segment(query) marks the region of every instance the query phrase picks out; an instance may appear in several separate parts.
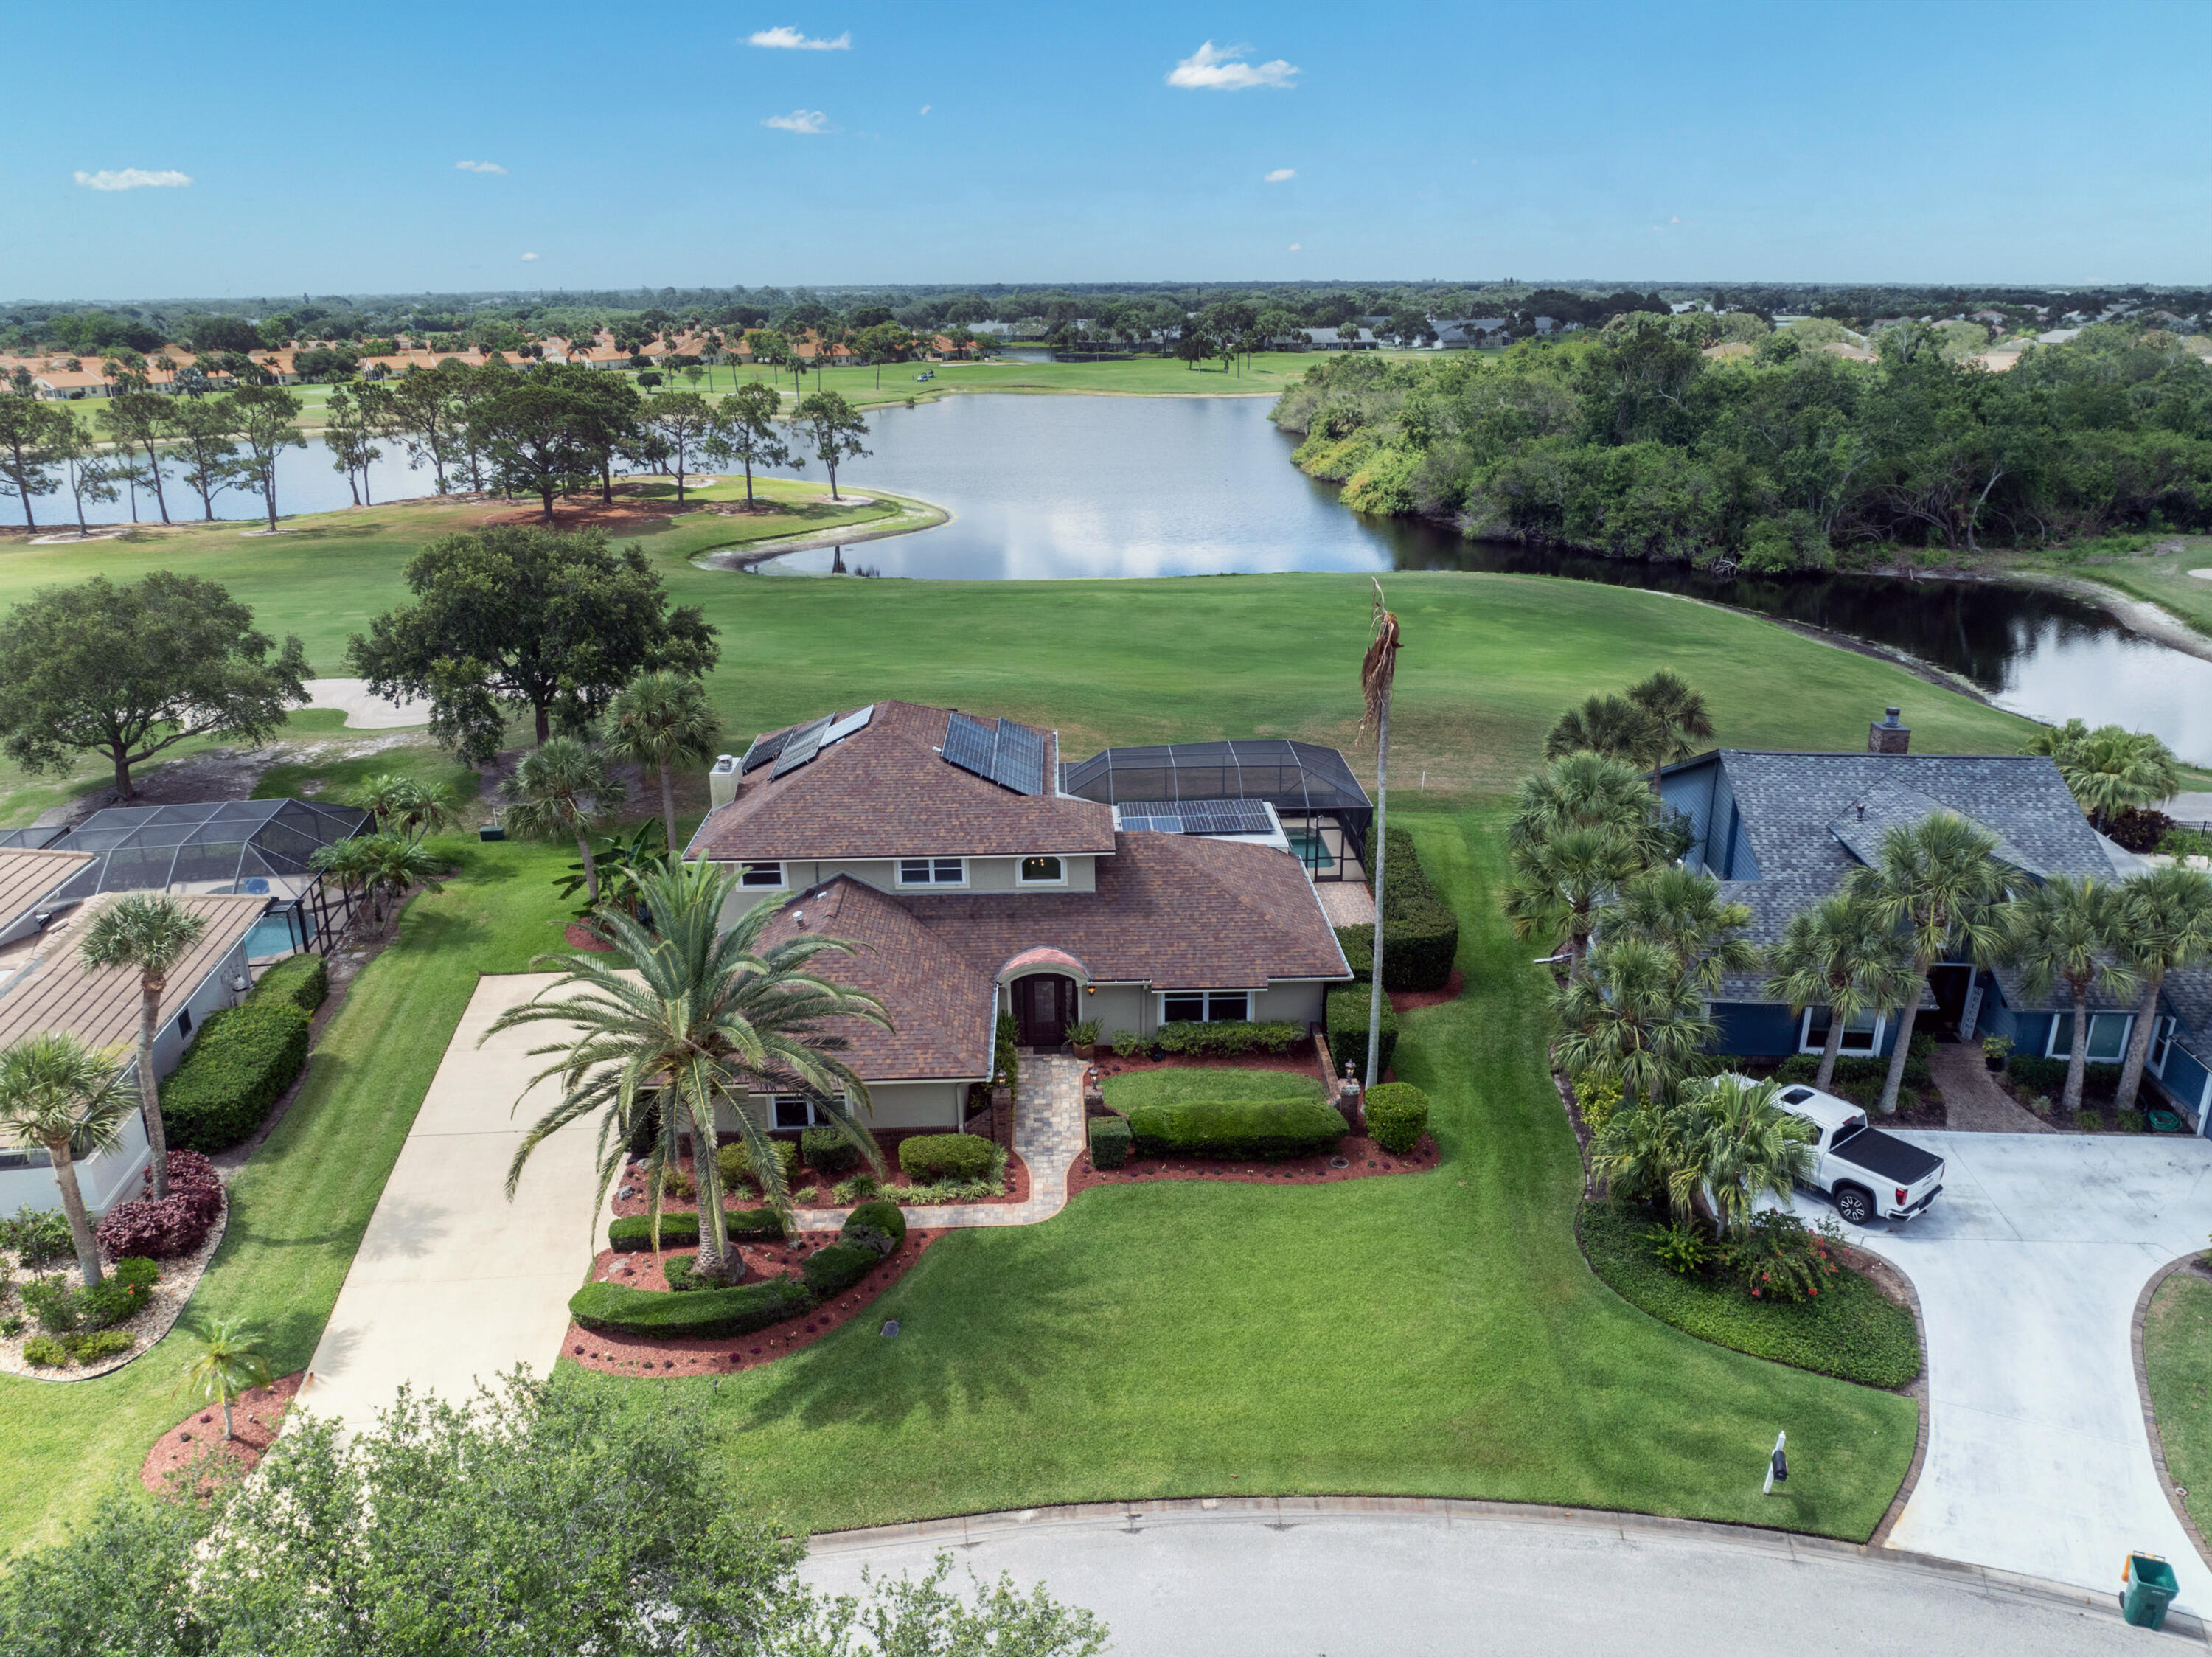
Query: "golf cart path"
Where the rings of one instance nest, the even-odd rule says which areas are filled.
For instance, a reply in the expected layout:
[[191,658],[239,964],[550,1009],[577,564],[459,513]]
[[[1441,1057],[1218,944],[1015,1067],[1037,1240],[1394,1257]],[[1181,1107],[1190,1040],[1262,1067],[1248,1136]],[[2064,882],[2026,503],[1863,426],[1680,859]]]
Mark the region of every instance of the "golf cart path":
[[550,1083],[533,1089],[516,1109],[526,1081],[544,1063],[528,1054],[562,1027],[534,1025],[477,1043],[499,1015],[557,981],[558,974],[482,976],[418,1110],[325,1329],[298,1398],[299,1409],[363,1429],[392,1401],[401,1384],[459,1401],[520,1362],[549,1374],[569,1322],[568,1300],[585,1280],[595,1253],[593,1135],[584,1129],[552,1136],[535,1150],[512,1203],[502,1189],[508,1164],[528,1126],[554,1098]]
[[[2125,1555],[2132,1549],[2164,1556],[2180,1581],[2179,1605],[2201,1615],[2212,1611],[2212,1575],[2174,1514],[2153,1461],[2130,1346],[2134,1311],[2146,1282],[2174,1258],[2203,1248],[2212,1227],[2212,1143],[2195,1137],[1905,1132],[1901,1136],[1946,1159],[1944,1193],[1919,1221],[1844,1228],[1853,1240],[1890,1260],[1910,1277],[1919,1299],[1927,1341],[1928,1451],[1920,1477],[1887,1541],[1896,1548],[2117,1593]],[[1801,1214],[1825,1217],[1826,1203],[1800,1196]]]

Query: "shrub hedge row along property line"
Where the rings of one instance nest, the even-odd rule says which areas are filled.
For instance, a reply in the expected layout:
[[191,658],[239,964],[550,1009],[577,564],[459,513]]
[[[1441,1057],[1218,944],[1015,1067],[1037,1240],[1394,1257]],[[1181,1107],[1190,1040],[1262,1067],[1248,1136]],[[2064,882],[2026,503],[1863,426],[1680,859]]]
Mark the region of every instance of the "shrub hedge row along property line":
[[1349,1131],[1342,1115],[1331,1106],[1310,1099],[1296,1098],[1276,1100],[1209,1100],[1176,1104],[1145,1104],[1133,1108],[1127,1121],[1136,1148],[1147,1154],[1285,1159],[1316,1154],[1332,1147]]
[[[726,1208],[724,1211],[729,1235],[735,1241],[767,1241],[783,1236],[782,1224],[772,1209]],[[608,1246],[617,1252],[639,1252],[651,1249],[651,1216],[641,1215],[615,1219],[608,1228]],[[660,1217],[659,1232],[662,1248],[696,1247],[699,1240],[699,1216],[695,1211],[665,1212]]]
[[1396,1155],[1413,1150],[1427,1128],[1431,1103],[1425,1091],[1407,1082],[1383,1083],[1365,1093],[1363,1107],[1368,1134],[1382,1148]]
[[[1382,916],[1384,929],[1384,987],[1389,990],[1427,991],[1443,989],[1448,982],[1456,953],[1459,928],[1458,917],[1430,881],[1419,861],[1411,834],[1400,828],[1387,829]],[[1374,927],[1364,924],[1336,929],[1336,935],[1357,981],[1371,980]]]
[[[1325,1027],[1332,1059],[1340,1067],[1349,1062],[1355,1075],[1364,1080],[1366,1074],[1367,1042],[1371,990],[1366,986],[1355,984],[1331,990],[1326,997]],[[1388,1072],[1399,1035],[1399,1017],[1386,999],[1382,1014],[1378,1076]]]

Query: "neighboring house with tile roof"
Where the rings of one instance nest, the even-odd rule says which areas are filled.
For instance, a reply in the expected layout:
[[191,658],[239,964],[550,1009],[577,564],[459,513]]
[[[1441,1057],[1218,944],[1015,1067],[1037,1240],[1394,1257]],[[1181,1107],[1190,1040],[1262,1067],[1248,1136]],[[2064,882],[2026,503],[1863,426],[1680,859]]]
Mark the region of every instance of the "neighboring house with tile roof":
[[[990,1079],[996,1018],[1011,1014],[1025,1045],[1057,1046],[1078,1020],[1147,1037],[1170,1020],[1321,1020],[1327,988],[1352,976],[1308,874],[1269,805],[1251,803],[1259,830],[1218,836],[1123,829],[1120,807],[1061,792],[1058,734],[955,710],[890,700],[758,736],[744,756],[724,756],[709,777],[713,807],[685,854],[740,871],[728,919],[762,899],[778,905],[771,940],[809,931],[855,941],[858,953],[829,960],[834,976],[883,998],[893,1030],[854,1023],[846,1057],[870,1085],[876,1128],[959,1127],[969,1083]],[[770,1106],[777,1128],[803,1127],[811,1118],[803,1099],[780,1096]]]
[[[1852,870],[1875,861],[1886,832],[1948,809],[1995,836],[1997,859],[2028,883],[2059,874],[2119,880],[2142,865],[2094,829],[2047,757],[1912,754],[1895,709],[1870,728],[1866,754],[1718,750],[1666,768],[1661,795],[1685,821],[1692,842],[1685,862],[1717,876],[1724,896],[1752,909],[1751,941],[1765,949],[1778,942],[1792,917],[1838,889]],[[1915,1027],[1962,1040],[2007,1036],[2021,1054],[2063,1057],[2071,1050],[2072,1003],[2064,990],[2030,997],[2019,969],[1955,960],[1935,968]],[[2164,989],[2148,1074],[2203,1132],[2212,1116],[2212,970],[2198,967],[2171,974]],[[1717,1051],[1757,1057],[1821,1051],[1829,1029],[1825,1008],[1795,1009],[1765,997],[1763,974],[1726,979],[1711,1007],[1722,1033]],[[2124,1055],[2139,1000],[2099,990],[2090,996],[2089,1055],[2093,1063],[2118,1063]],[[1842,1051],[1862,1057],[1891,1053],[1896,1021],[1893,1008],[1847,1027]]]

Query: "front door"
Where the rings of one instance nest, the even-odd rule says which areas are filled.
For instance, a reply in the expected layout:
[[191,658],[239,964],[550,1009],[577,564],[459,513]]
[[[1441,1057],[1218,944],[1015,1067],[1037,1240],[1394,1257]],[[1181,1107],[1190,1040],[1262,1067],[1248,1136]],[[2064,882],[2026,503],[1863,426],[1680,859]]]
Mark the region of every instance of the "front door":
[[1057,1047],[1065,1041],[1067,1026],[1074,1020],[1077,985],[1073,978],[1058,974],[1032,974],[1015,980],[1011,989],[1020,1045],[1035,1047]]
[[1937,1006],[1932,1018],[1923,1019],[1923,1027],[1931,1027],[1940,1039],[1960,1039],[1963,1017],[1975,974],[1972,966],[1959,965],[1936,966],[1929,974],[1929,987]]

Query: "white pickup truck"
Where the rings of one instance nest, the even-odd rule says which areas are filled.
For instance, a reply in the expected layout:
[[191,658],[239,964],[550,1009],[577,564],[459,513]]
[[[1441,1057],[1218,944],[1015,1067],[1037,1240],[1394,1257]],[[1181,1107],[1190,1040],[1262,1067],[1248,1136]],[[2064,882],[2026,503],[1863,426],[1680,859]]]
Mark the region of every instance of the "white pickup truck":
[[1942,1160],[1896,1136],[1869,1127],[1864,1111],[1850,1102],[1801,1084],[1783,1087],[1776,1101],[1784,1110],[1810,1123],[1818,1131],[1816,1163],[1809,1183],[1829,1196],[1839,1216],[1850,1224],[1863,1226],[1877,1217],[1906,1221],[1923,1213],[1941,1191],[1945,1167]]

